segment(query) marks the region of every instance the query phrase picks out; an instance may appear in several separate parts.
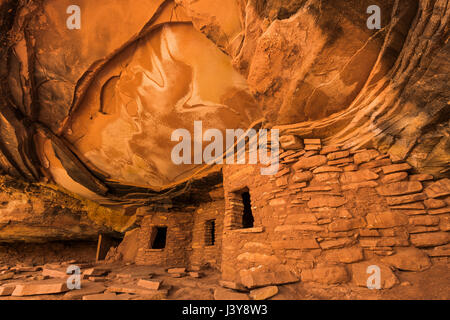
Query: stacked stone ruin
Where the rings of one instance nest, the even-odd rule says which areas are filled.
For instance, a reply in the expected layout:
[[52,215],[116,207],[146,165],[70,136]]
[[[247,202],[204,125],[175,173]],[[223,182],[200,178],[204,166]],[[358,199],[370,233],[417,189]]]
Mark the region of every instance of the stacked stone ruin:
[[[409,164],[395,159],[374,149],[349,150],[343,147],[330,145],[322,146],[320,139],[301,139],[295,136],[284,136],[280,139],[283,150],[280,155],[281,165],[277,174],[271,177],[259,175],[259,169],[249,165],[230,165],[223,168],[225,200],[224,228],[221,271],[224,280],[240,283],[250,288],[292,282],[300,280],[334,284],[352,281],[358,285],[366,286],[369,275],[366,271],[368,266],[376,265],[381,268],[382,288],[390,288],[399,282],[392,270],[404,270],[421,271],[429,267],[434,259],[446,259],[450,253],[450,223],[450,179],[436,180],[429,174],[414,173],[414,169]],[[252,209],[255,221],[254,228],[243,229],[236,226],[241,208],[236,200],[241,190],[249,190],[252,202]]]
[[[230,288],[253,288],[302,281],[313,281],[329,284],[353,283],[367,287],[367,267],[375,265],[381,269],[381,287],[390,288],[399,283],[394,270],[422,271],[430,267],[434,259],[447,259],[450,254],[450,179],[435,180],[432,175],[417,173],[411,165],[374,149],[352,150],[343,146],[323,145],[320,139],[301,139],[293,135],[281,137],[280,166],[277,175],[260,175],[260,165],[223,165],[223,185],[211,192],[213,200],[199,205],[194,211],[178,212],[145,212],[140,228],[135,234],[138,245],[135,262],[142,265],[163,265],[177,267],[199,267],[207,265],[220,270],[223,282]],[[166,248],[153,250],[149,245],[155,226],[168,226]],[[250,194],[251,208],[254,221],[251,227],[243,225],[243,193]],[[212,218],[215,222],[215,244],[206,243],[205,231]]]

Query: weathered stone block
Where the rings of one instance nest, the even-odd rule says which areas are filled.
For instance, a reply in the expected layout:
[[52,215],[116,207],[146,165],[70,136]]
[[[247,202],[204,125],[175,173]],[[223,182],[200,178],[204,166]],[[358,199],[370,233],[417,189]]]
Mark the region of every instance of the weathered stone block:
[[438,215],[443,214],[450,213],[450,206],[446,207],[437,209],[428,209],[428,213],[432,215]]
[[327,159],[330,160],[334,160],[349,157],[350,155],[349,151],[337,151],[339,152],[335,152],[327,154]]
[[313,223],[317,221],[317,219],[315,215],[311,213],[303,213],[301,214],[292,214],[287,216],[285,223],[288,225],[302,223]]
[[251,290],[249,295],[251,299],[256,300],[265,300],[270,298],[278,294],[278,287],[276,286],[267,286],[269,287],[265,287],[257,289]]
[[300,182],[306,182],[312,180],[314,176],[313,175],[310,171],[305,171],[303,172],[296,172],[292,177],[292,181],[297,183]]
[[427,254],[421,250],[411,247],[406,248],[396,248],[396,254],[383,258],[382,261],[389,265],[391,265],[400,270],[413,271],[422,271],[427,269],[431,266],[431,262]]
[[432,180],[435,178],[431,175],[429,174],[414,174],[416,175],[412,175],[409,177],[411,181],[427,181]]
[[304,139],[304,144],[320,145],[321,143],[321,139]]
[[93,294],[89,294],[82,297],[82,300],[96,301],[107,300],[107,301],[112,300],[119,300],[117,295],[116,294],[116,293],[107,292],[105,293]]
[[324,155],[335,152],[340,151],[340,147],[336,146],[324,146],[320,152],[321,155]]
[[371,168],[375,168],[383,166],[389,165],[392,163],[390,159],[379,159],[381,160],[376,160],[370,161],[366,163],[363,163],[359,165],[360,169]]
[[181,268],[181,267],[179,268],[171,268],[167,270],[167,273],[171,274],[184,273],[186,272],[186,268]]
[[241,284],[236,282],[230,281],[220,280],[219,283],[222,287],[239,291],[247,291],[247,289]]
[[388,174],[402,171],[406,171],[412,168],[408,163],[399,163],[401,164],[396,164],[385,166],[384,166],[381,168],[384,174]]
[[310,200],[307,204],[309,208],[332,207],[338,207],[344,205],[348,201],[343,197],[328,195],[312,195]]
[[430,209],[438,209],[446,206],[446,202],[442,200],[438,199],[425,199],[424,202],[425,206]]
[[322,166],[315,169],[314,169],[313,173],[315,174],[331,172],[342,172],[344,171],[340,168],[332,166]]
[[273,255],[269,255],[258,253],[244,252],[237,256],[237,261],[241,262],[252,263],[270,265],[275,265],[280,264],[280,260],[275,256]]
[[62,293],[68,291],[68,289],[65,281],[62,282],[32,283],[21,284],[17,285],[15,289],[12,294],[12,296],[23,296],[38,295],[42,295]]
[[340,178],[341,183],[345,184],[356,183],[365,181],[378,179],[379,176],[375,173],[369,169],[363,169],[363,170],[348,172],[343,172]]
[[162,281],[160,280],[154,280],[140,279],[137,283],[138,286],[148,289],[153,290],[157,290],[160,288]]
[[216,288],[214,291],[214,299],[217,300],[250,300],[247,294],[236,292],[232,290],[221,288]]
[[345,283],[349,281],[349,276],[345,267],[343,266],[336,265],[334,266],[325,266],[319,267],[312,269],[306,269],[301,271],[301,277],[302,281],[311,281],[320,283],[325,284],[336,284]]
[[294,240],[281,240],[273,241],[271,246],[275,249],[316,249],[320,248],[318,243],[317,243],[316,239],[312,238],[304,238],[306,239]]
[[364,262],[356,263],[351,265],[352,281],[357,285],[363,287],[368,287],[368,280],[372,273],[367,273],[368,267],[374,265],[379,267],[380,271],[381,281],[380,280],[381,289],[388,289],[393,287],[399,283],[399,281],[395,275],[392,271],[390,267],[377,261],[371,262],[368,261]]
[[295,170],[301,170],[308,169],[321,166],[327,163],[327,159],[325,156],[321,155],[317,155],[306,158],[307,157],[303,157],[291,167]]
[[293,150],[302,149],[304,146],[300,138],[296,136],[292,135],[284,135],[286,136],[281,136],[279,139],[280,145],[281,143],[281,148],[285,150]]
[[450,233],[446,232],[432,232],[428,233],[424,233],[412,234],[410,236],[410,240],[413,245],[417,247],[428,247],[444,245],[450,242]]
[[328,240],[320,242],[320,246],[322,249],[326,249],[341,248],[352,243],[353,241],[352,239],[346,238],[337,238],[339,239],[332,240]]
[[392,206],[391,209],[402,210],[421,210],[425,209],[424,204],[421,202],[415,202],[411,203],[394,206]]
[[66,272],[66,270],[60,269],[55,269],[43,268],[42,273],[43,276],[46,276],[54,278],[68,278],[69,276]]
[[435,198],[450,195],[450,179],[446,178],[435,182],[429,186],[425,189],[425,193],[431,198]]
[[395,172],[397,173],[388,174],[384,176],[381,180],[381,183],[386,184],[387,184],[404,180],[408,177],[408,173],[404,172]]
[[307,144],[305,146],[305,150],[308,151],[319,151],[321,149],[321,145]]
[[8,296],[12,294],[15,289],[15,286],[0,286],[0,296]]
[[354,156],[354,161],[356,165],[371,161],[372,160],[376,158],[379,154],[380,153],[376,150],[372,149],[356,153]]
[[407,181],[403,182],[397,182],[376,188],[377,192],[381,195],[386,196],[393,196],[404,195],[408,194],[415,193],[422,191],[423,187],[421,183],[417,181]]
[[347,231],[364,227],[366,223],[363,218],[356,218],[352,219],[338,219],[329,224],[328,229],[333,232],[338,232]]
[[325,251],[324,254],[325,260],[328,261],[338,262],[345,263],[352,263],[360,261],[364,259],[363,249],[355,247],[349,247],[351,248],[334,249]]
[[367,222],[367,228],[372,229],[389,228],[408,224],[408,218],[404,215],[399,213],[389,212],[377,213],[371,213],[367,214],[366,218]]
[[370,180],[372,181],[366,181],[357,183],[353,183],[347,184],[342,186],[342,191],[351,190],[357,190],[361,188],[373,188],[378,187],[378,183],[376,181]]
[[409,222],[411,225],[420,226],[431,226],[438,225],[440,220],[439,217],[431,216],[414,216],[416,217],[411,217],[409,218]]
[[390,197],[386,198],[387,203],[392,206],[395,205],[397,205],[409,203],[423,200],[427,198],[427,196],[423,193],[418,193],[420,194],[415,194],[402,196],[396,197]]
[[298,277],[290,271],[270,271],[267,267],[259,266],[258,267],[247,269],[241,270],[240,273],[241,283],[246,287],[251,289],[252,288],[280,284],[291,283],[299,281]]

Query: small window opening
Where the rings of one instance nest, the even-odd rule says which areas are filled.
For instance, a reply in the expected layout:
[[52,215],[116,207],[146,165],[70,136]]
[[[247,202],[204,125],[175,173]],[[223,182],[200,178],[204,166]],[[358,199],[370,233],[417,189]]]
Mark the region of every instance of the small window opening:
[[252,213],[251,204],[250,193],[248,192],[243,192],[242,195],[242,199],[244,207],[242,219],[242,227],[245,228],[253,228],[254,224],[254,218]]
[[151,238],[150,243],[150,249],[164,249],[166,245],[167,229],[167,227],[162,227],[158,226],[152,228]]
[[209,220],[205,222],[205,245],[208,246],[213,246],[215,243],[215,220]]

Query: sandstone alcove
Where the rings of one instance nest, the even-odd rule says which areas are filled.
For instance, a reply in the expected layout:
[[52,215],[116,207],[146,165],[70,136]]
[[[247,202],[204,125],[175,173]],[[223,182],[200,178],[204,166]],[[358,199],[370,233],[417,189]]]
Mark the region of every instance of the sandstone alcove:
[[[81,29],[67,29],[69,0],[4,0],[0,2],[0,182],[0,263],[22,263],[21,249],[28,254],[27,264],[43,264],[56,260],[91,260],[99,235],[123,240],[119,246],[112,245],[103,262],[170,268],[172,276],[200,278],[198,271],[204,267],[220,277],[223,286],[241,292],[274,285],[313,282],[365,286],[365,269],[370,263],[382,266],[384,290],[398,285],[400,271],[448,270],[450,205],[449,58],[449,0],[379,0],[375,1],[265,0],[127,0],[77,1],[81,16]],[[224,137],[227,129],[280,130],[279,172],[271,176],[260,175],[261,164],[208,164],[196,162],[207,143],[195,136],[195,122],[201,121],[203,131],[215,129]],[[171,152],[178,142],[170,138],[177,128],[189,132],[192,164],[174,164]],[[367,7],[377,5],[381,11],[381,29],[367,29]],[[37,266],[6,267],[29,271]],[[66,251],[70,246],[75,247],[73,256]],[[47,245],[51,254],[43,254]]]

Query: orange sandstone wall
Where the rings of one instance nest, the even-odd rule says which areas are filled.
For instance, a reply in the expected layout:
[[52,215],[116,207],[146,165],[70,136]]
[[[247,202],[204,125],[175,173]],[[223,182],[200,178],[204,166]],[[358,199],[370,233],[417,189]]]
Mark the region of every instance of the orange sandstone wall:
[[[143,217],[138,237],[138,251],[136,257],[136,264],[147,265],[174,266],[184,266],[188,264],[188,258],[191,252],[190,246],[192,235],[193,217],[191,213],[179,212],[157,212]],[[152,226],[167,226],[167,232],[166,245],[164,249],[150,249],[150,241],[152,233]]]
[[[276,283],[286,283],[298,280],[328,283],[340,283],[351,281],[365,287],[367,278],[366,267],[374,264],[380,267],[383,287],[391,287],[398,282],[392,270],[398,269],[419,271],[431,266],[430,257],[448,257],[450,253],[450,179],[435,180],[431,175],[417,174],[409,164],[394,160],[374,149],[351,151],[338,146],[322,146],[320,139],[305,139],[303,144],[296,136],[285,136],[280,139],[283,149],[280,155],[281,164],[277,176],[259,176],[259,167],[250,165],[228,165],[223,168],[225,197],[225,206],[222,267],[222,276],[224,280],[239,282],[248,287],[253,287]],[[240,216],[243,207],[238,195],[245,187],[250,191],[255,228],[239,229]]]
[[[192,242],[191,246],[192,250],[192,254],[190,258],[190,264],[194,266],[203,266],[207,265],[217,269],[220,269],[221,260],[222,256],[221,252],[222,248],[223,222],[224,200],[223,200],[201,204],[194,214],[194,222],[192,234]],[[206,224],[209,220],[215,220],[215,238],[214,245],[207,245],[205,232]]]
[[[157,265],[170,267],[174,266],[208,266],[219,269],[221,260],[224,201],[223,199],[201,204],[194,213],[180,212],[165,212],[149,213],[143,217],[138,233],[138,251],[135,260],[137,264],[148,265]],[[167,232],[166,245],[164,249],[150,249],[150,241],[152,234],[152,228],[155,226],[167,226]],[[214,219],[215,225],[214,245],[209,245],[206,242],[206,222]]]

